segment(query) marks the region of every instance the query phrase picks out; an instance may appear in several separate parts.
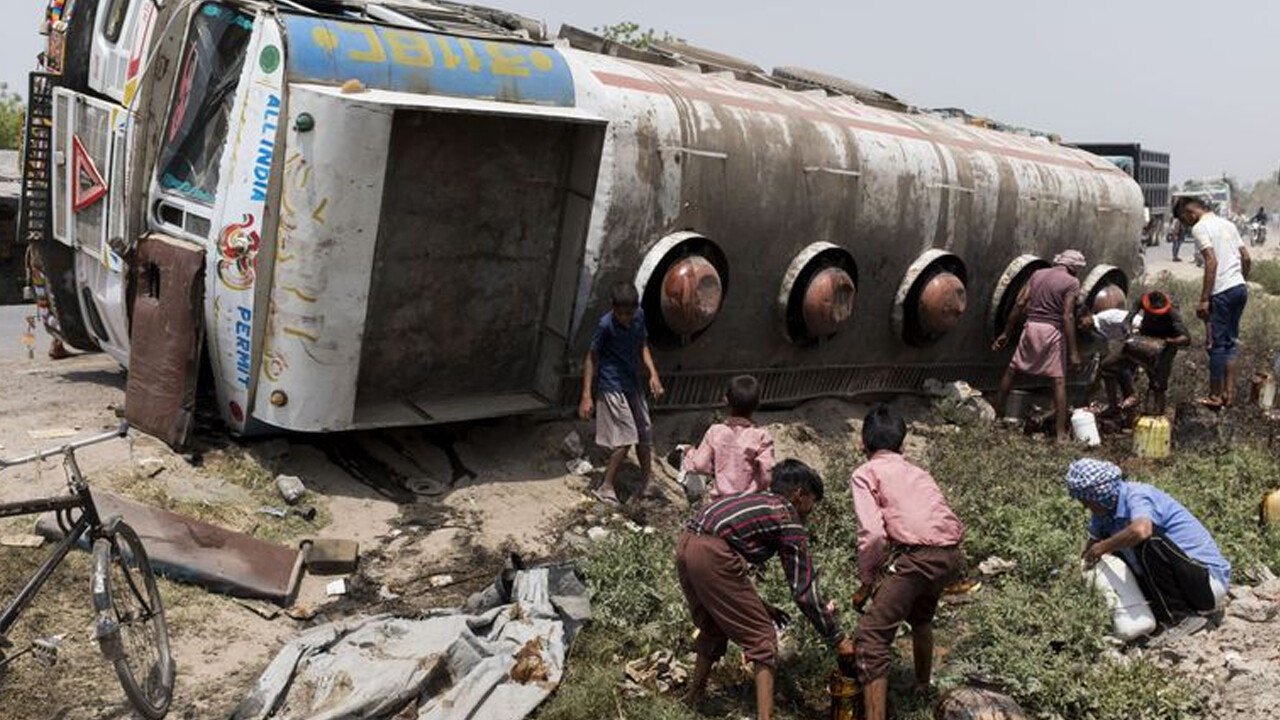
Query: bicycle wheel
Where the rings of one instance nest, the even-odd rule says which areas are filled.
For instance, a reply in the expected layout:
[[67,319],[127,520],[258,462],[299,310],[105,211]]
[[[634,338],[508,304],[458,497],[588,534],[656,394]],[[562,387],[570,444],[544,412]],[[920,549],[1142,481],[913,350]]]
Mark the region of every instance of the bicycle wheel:
[[117,517],[104,524],[93,550],[94,560],[92,592],[96,616],[96,631],[101,651],[113,664],[124,692],[137,711],[148,720],[158,720],[166,715],[172,698],[175,670],[170,653],[167,627],[161,598],[147,555],[135,531]]

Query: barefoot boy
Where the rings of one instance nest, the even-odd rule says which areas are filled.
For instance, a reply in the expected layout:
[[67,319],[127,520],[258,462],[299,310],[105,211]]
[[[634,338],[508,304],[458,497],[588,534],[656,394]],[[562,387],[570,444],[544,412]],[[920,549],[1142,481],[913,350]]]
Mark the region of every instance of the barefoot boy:
[[964,530],[929,473],[907,461],[900,453],[906,433],[905,423],[882,405],[867,415],[862,428],[863,449],[869,460],[853,472],[851,486],[854,507],[858,520],[858,559],[861,587],[853,602],[861,606],[870,595],[874,603],[860,620],[855,640],[857,667],[864,690],[865,720],[885,720],[890,650],[900,622],[911,624],[916,682],[923,691],[929,686],[932,663],[932,621],[945,586],[958,579],[963,567],[959,546]]
[[765,604],[754,587],[750,566],[762,564],[776,555],[782,564],[795,601],[821,637],[843,656],[854,653],[853,643],[842,633],[831,608],[819,592],[817,572],[810,557],[805,521],[824,494],[822,479],[804,463],[788,458],[773,468],[770,492],[741,494],[721,499],[698,513],[687,525],[677,547],[676,568],[691,615],[700,632],[695,643],[697,660],[686,699],[693,703],[701,699],[713,664],[724,655],[729,639],[741,646],[745,658],[754,664],[758,720],[768,720],[772,717],[774,680],[777,657],[777,639],[774,616],[778,611]]
[[722,423],[713,424],[707,431],[700,445],[683,457],[683,471],[715,476],[709,495],[713,501],[726,496],[752,492],[762,492],[768,488],[774,463],[773,440],[768,430],[756,426],[751,418],[759,404],[760,386],[755,377],[742,374],[731,379],[726,395],[730,416]]
[[620,282],[612,290],[612,309],[600,319],[584,362],[583,383],[579,414],[582,419],[590,419],[594,408],[596,415],[596,443],[612,451],[602,485],[594,492],[601,501],[614,504],[618,502],[615,485],[616,477],[629,448],[635,445],[642,476],[642,493],[651,494],[651,425],[648,407],[641,384],[640,366],[642,362],[648,373],[648,386],[655,399],[661,399],[664,391],[648,345],[644,313],[638,306],[638,294],[632,283]]

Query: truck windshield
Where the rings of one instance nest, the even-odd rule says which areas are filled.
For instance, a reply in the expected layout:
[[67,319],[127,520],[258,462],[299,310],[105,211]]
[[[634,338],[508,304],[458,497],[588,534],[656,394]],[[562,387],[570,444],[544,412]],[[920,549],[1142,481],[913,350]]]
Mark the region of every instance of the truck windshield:
[[218,3],[206,3],[200,7],[191,25],[171,105],[159,161],[161,187],[203,204],[213,205],[216,194],[222,150],[227,137],[229,120],[252,26],[251,17]]

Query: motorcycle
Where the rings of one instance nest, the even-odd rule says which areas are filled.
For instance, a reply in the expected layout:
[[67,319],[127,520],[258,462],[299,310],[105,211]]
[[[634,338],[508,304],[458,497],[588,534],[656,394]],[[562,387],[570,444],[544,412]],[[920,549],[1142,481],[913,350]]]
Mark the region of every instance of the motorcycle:
[[1265,245],[1267,237],[1267,229],[1265,224],[1257,221],[1252,221],[1249,226],[1250,239],[1253,246],[1260,246]]

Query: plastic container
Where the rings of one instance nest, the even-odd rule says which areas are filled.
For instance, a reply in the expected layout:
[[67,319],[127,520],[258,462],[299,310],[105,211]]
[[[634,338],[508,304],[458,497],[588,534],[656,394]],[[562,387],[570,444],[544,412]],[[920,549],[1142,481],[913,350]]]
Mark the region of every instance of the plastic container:
[[1097,447],[1101,445],[1101,439],[1094,414],[1086,409],[1082,408],[1076,410],[1072,413],[1071,420],[1072,431],[1077,440],[1089,447]]
[[1274,374],[1261,372],[1254,375],[1252,382],[1251,395],[1251,402],[1263,410],[1270,410],[1274,407],[1276,391],[1276,383]]
[[1171,437],[1172,425],[1165,416],[1146,416],[1138,419],[1134,429],[1134,452],[1137,457],[1151,459],[1162,459],[1168,457],[1171,451]]
[[1108,605],[1112,609],[1114,634],[1122,640],[1128,642],[1153,632],[1158,624],[1142,592],[1135,576],[1121,558],[1109,554],[1103,556],[1095,566],[1084,573],[1085,579],[1099,589]]

